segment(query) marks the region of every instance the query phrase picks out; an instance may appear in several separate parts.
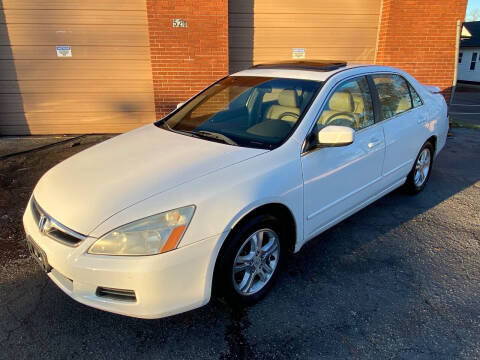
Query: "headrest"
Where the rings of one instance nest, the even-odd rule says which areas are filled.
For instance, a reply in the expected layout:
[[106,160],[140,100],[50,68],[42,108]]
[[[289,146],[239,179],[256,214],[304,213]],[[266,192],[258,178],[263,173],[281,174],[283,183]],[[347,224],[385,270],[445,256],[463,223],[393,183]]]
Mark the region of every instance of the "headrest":
[[397,106],[396,113],[397,114],[408,110],[411,108],[411,104],[410,99],[405,98],[401,98]]
[[281,91],[279,95],[278,100],[279,105],[287,107],[298,107],[297,102],[297,98],[296,91],[292,89],[286,89]]
[[347,92],[337,92],[332,95],[332,96],[329,101],[328,106],[329,104],[329,109],[334,111],[341,112],[353,112],[354,108],[353,100],[351,94]]

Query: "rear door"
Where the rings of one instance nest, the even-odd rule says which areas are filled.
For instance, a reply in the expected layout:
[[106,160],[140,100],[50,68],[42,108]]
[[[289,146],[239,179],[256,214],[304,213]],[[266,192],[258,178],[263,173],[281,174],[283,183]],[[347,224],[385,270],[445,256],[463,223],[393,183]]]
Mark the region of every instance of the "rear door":
[[305,239],[311,238],[330,226],[353,213],[378,192],[381,179],[385,145],[382,123],[375,123],[375,118],[370,88],[366,76],[361,76],[343,82],[334,90],[317,120],[314,132],[328,125],[340,125],[352,127],[355,131],[355,140],[350,146],[322,148],[303,154],[301,159],[302,163],[304,180],[304,209]]
[[381,111],[381,118],[385,134],[386,147],[383,174],[384,179],[383,183],[385,188],[403,180],[411,170],[416,157],[424,141],[425,133],[423,128],[426,117],[422,100],[408,82],[408,81],[398,74],[374,74],[372,78],[378,94]]

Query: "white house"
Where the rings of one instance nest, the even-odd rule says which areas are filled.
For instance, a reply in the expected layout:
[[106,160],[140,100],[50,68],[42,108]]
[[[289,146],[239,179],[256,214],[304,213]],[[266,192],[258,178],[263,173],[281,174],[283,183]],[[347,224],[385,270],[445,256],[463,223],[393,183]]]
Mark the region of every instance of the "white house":
[[[480,83],[480,21],[475,21],[473,22],[466,22],[463,29],[458,62],[458,82],[476,82]],[[464,38],[463,34],[468,34],[468,36]]]

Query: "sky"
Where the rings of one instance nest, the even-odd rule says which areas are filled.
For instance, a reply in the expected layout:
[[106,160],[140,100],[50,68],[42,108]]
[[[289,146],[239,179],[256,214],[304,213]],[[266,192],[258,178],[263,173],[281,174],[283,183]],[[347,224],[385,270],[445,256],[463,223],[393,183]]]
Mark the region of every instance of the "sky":
[[479,9],[480,12],[480,0],[468,0],[467,11],[467,18],[471,11],[475,9]]
[[479,8],[480,10],[480,0],[468,0],[467,11],[468,12],[473,9],[475,8]]

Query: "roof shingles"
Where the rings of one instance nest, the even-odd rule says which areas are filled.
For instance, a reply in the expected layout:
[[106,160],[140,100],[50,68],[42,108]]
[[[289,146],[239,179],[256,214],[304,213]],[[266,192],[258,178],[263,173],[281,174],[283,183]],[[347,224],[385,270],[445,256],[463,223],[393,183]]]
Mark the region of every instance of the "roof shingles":
[[465,22],[464,25],[468,30],[471,33],[472,37],[467,39],[463,39],[462,38],[460,47],[462,48],[467,47],[480,47],[480,21],[475,21],[471,22]]

